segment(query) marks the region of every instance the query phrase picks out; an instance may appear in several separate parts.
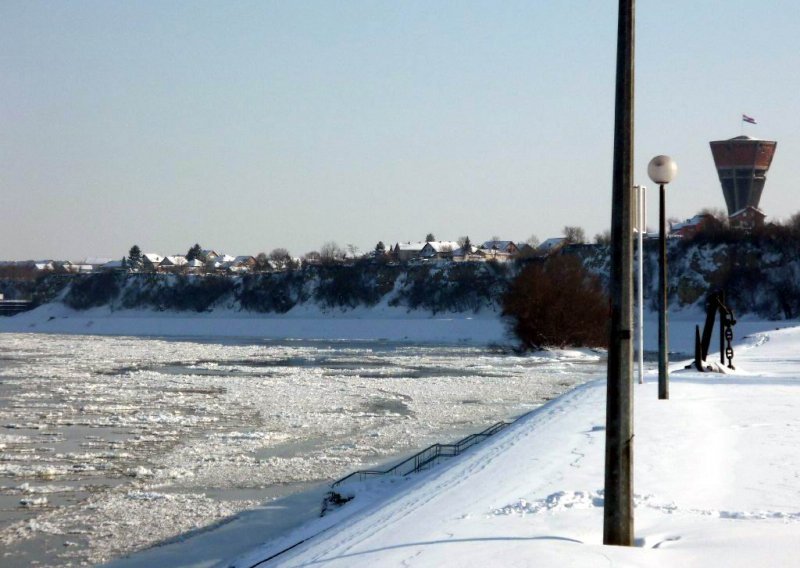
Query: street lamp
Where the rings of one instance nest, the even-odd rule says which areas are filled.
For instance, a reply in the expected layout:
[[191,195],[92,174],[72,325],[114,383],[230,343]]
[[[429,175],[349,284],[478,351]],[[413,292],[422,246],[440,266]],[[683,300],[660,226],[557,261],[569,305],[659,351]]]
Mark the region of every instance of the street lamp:
[[659,184],[660,189],[659,196],[659,324],[658,329],[659,351],[658,384],[658,393],[659,399],[665,400],[669,398],[668,356],[667,286],[666,230],[665,213],[665,185],[671,182],[677,173],[677,164],[668,156],[660,155],[653,158],[648,165],[648,175],[654,183]]

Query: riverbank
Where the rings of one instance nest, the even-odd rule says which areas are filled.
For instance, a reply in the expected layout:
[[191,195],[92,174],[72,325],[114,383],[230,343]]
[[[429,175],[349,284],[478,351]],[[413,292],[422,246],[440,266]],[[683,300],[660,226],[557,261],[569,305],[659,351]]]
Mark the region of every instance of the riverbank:
[[[516,342],[509,332],[507,322],[495,311],[439,313],[389,306],[385,304],[370,308],[363,307],[347,310],[333,309],[324,311],[313,305],[298,306],[285,314],[264,314],[220,308],[202,313],[144,310],[112,310],[105,306],[86,310],[74,310],[57,301],[15,316],[0,318],[0,332],[122,336],[198,339],[207,337],[291,341],[375,341],[437,345],[512,346]],[[695,309],[671,311],[669,327],[669,350],[675,354],[691,355],[694,350],[695,325],[702,325],[706,315]],[[748,316],[740,319],[734,329],[734,339],[738,341],[752,334],[797,325],[797,321],[768,321]],[[658,349],[657,316],[653,311],[645,314],[644,342],[646,351],[654,352]]]
[[605,383],[602,379],[587,384],[553,401],[468,454],[428,472],[394,484],[360,484],[349,489],[356,498],[336,512],[257,549],[229,565],[249,567],[301,542],[265,566],[471,566],[595,566],[612,562],[615,566],[787,566],[795,564],[800,525],[800,493],[795,482],[800,471],[800,354],[800,327],[756,335],[738,348],[738,371],[729,375],[708,375],[673,366],[670,401],[658,401],[655,377],[651,373],[646,384],[635,386],[635,547],[611,547],[602,545]]
[[388,307],[322,311],[314,307],[300,306],[282,315],[256,313],[223,309],[201,313],[142,310],[125,310],[111,311],[107,306],[78,311],[59,303],[51,303],[9,318],[0,318],[0,332],[193,338],[204,337],[245,337],[278,340],[363,341],[379,341],[417,343],[485,345],[510,343],[506,326],[496,312],[433,314],[427,311]]

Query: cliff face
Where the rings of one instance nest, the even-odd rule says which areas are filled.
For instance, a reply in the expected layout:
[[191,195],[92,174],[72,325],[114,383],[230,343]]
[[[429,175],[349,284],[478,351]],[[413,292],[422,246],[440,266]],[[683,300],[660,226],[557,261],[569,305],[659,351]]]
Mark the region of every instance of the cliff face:
[[[518,266],[492,263],[461,263],[422,265],[394,265],[365,262],[348,265],[308,266],[294,271],[236,276],[181,276],[157,274],[99,274],[84,276],[42,278],[25,291],[39,303],[59,301],[78,310],[107,305],[113,310],[140,309],[182,311],[204,311],[222,308],[260,313],[284,313],[299,305],[325,312],[385,306],[441,313],[497,311],[510,282],[518,272]],[[709,292],[715,289],[725,290],[729,304],[738,315],[751,314],[770,319],[792,319],[800,316],[800,240],[760,236],[734,239],[672,240],[668,247],[669,282],[668,287],[671,309],[702,307]],[[592,245],[578,245],[565,248],[564,254],[578,255],[586,267],[608,283],[609,248]],[[647,241],[644,256],[644,292],[647,308],[657,309],[657,241]],[[9,283],[0,283],[6,289],[14,288]]]
[[507,288],[514,267],[492,263],[438,264],[419,266],[402,266],[378,263],[362,262],[350,265],[310,266],[291,271],[237,276],[182,276],[159,274],[99,274],[74,277],[68,286],[62,287],[59,282],[46,278],[39,281],[35,296],[40,302],[59,301],[75,309],[81,310],[99,306],[109,306],[112,310],[141,309],[201,312],[221,308],[262,313],[284,313],[300,305],[325,312],[370,308],[380,305],[433,312],[478,312],[484,309],[495,310]]

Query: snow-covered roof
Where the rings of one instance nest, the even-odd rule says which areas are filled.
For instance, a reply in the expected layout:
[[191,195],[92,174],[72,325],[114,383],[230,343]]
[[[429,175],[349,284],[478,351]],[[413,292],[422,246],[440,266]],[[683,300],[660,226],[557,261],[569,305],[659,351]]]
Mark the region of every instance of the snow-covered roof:
[[513,241],[491,240],[483,243],[480,248],[488,250],[496,250],[502,252],[510,252],[511,246],[516,246]]
[[120,260],[112,260],[102,265],[103,270],[104,269],[111,269],[122,268],[122,261]]
[[406,243],[397,243],[395,249],[395,250],[400,251],[418,252],[424,248],[427,243],[423,242],[408,242]]
[[172,256],[167,256],[162,260],[161,265],[166,266],[185,266],[188,262],[184,255],[174,255]]
[[677,231],[681,230],[685,228],[697,226],[703,223],[708,218],[713,216],[709,214],[698,214],[689,219],[685,220],[687,221],[671,224],[671,231]]
[[115,259],[111,258],[99,257],[89,257],[79,263],[81,264],[88,265],[101,266],[105,265]]
[[566,241],[565,237],[548,238],[539,245],[538,250],[545,251],[549,251],[561,245]]
[[188,267],[197,268],[205,266],[203,262],[198,259],[194,259],[192,260],[187,262],[187,264],[186,264]]
[[452,241],[428,241],[423,248],[427,247],[438,253],[448,251],[453,251],[459,248],[458,242]]
[[164,257],[158,254],[154,253],[143,253],[142,258],[153,264],[158,264],[162,262]]
[[730,215],[729,218],[734,218],[739,216],[750,210],[760,215],[765,217],[767,215],[763,211],[756,207],[752,206],[747,206]]

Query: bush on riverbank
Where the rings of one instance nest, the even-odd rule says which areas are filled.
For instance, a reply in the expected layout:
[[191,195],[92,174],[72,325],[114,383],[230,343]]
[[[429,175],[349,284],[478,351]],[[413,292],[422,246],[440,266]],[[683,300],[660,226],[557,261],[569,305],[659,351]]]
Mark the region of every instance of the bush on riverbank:
[[547,347],[606,347],[608,342],[609,301],[598,277],[588,272],[577,258],[569,256],[557,256],[542,262],[527,266],[511,284],[503,299],[503,315],[508,317],[513,331],[524,349],[539,349]]

